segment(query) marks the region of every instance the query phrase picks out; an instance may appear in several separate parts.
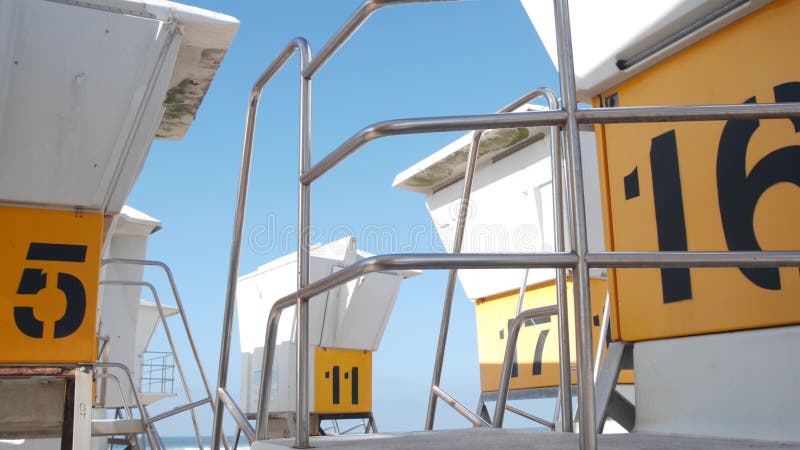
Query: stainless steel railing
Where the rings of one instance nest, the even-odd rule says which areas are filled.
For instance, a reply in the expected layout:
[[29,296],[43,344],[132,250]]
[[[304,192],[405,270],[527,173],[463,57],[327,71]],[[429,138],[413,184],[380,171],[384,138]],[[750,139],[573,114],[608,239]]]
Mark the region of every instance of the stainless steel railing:
[[[440,385],[454,292],[457,278],[457,270],[451,269],[448,275],[439,334],[426,416],[425,429],[432,430],[434,425],[437,400],[442,399],[468,420],[476,426],[490,425],[459,403],[443,390]],[[474,130],[467,158],[462,195],[457,220],[452,253],[461,252],[476,164],[478,157],[481,138],[485,130]],[[566,300],[566,278],[565,269],[556,269],[556,282],[557,304],[561,313],[559,322],[559,387],[561,392],[570,386],[568,323]],[[551,154],[552,184],[559,187],[552,190],[555,222],[555,251],[564,252],[563,213],[561,166],[561,149],[557,126],[551,126],[549,134]],[[550,111],[556,111],[559,105],[555,93],[547,88],[537,88],[504,107],[499,112],[511,112],[540,97],[546,98]],[[560,396],[561,410],[572,411],[571,396]],[[517,314],[521,308],[528,273],[526,269],[521,288]],[[562,431],[572,431],[572,421],[563,421]]]
[[[498,428],[502,427],[508,394],[515,350],[521,328],[527,320],[545,317],[559,314],[559,309],[558,305],[553,305],[522,311],[515,317],[509,327],[508,336],[501,372],[501,375],[492,427]],[[570,363],[568,359],[559,361],[561,367],[566,366],[568,372]],[[565,386],[560,386],[560,392],[564,392],[564,388],[569,389],[570,385]],[[561,397],[571,397],[568,395],[561,395]],[[564,420],[565,423],[570,420]],[[571,409],[563,411],[570,411]]]
[[174,394],[174,383],[175,357],[172,352],[154,351],[148,351],[144,353],[141,369],[140,385],[143,393],[149,393]]
[[[173,273],[169,266],[165,262],[154,260],[143,260],[119,258],[102,259],[101,265],[129,265],[160,268],[167,277],[178,312],[181,319],[185,335],[187,339],[206,394],[206,398],[198,402],[193,401],[186,382],[183,375],[182,368],[178,365],[179,372],[189,405],[196,405],[188,409],[191,413],[199,449],[203,449],[202,441],[194,407],[207,403],[211,406],[212,414],[216,409],[211,392],[209,383],[198,352],[183,304]],[[159,318],[164,328],[177,363],[179,364],[178,355],[173,343],[168,325],[155,287],[149,283],[141,283],[136,285],[149,288],[153,294],[159,313]],[[116,283],[105,281],[100,284],[134,285],[123,280]],[[226,438],[221,441],[226,449],[231,448]]]
[[[222,432],[224,397],[229,396],[227,392],[227,383],[229,360],[235,303],[245,206],[248,192],[251,156],[258,106],[263,88],[291,57],[296,52],[300,53],[300,70],[302,74],[311,60],[311,49],[305,38],[294,38],[262,74],[253,86],[247,111],[240,175],[238,189],[228,276],[225,308],[224,310],[215,411],[214,423],[212,434],[211,449],[218,449]],[[310,159],[310,118],[311,86],[310,79],[301,76],[301,145],[301,168]],[[266,438],[267,428],[267,420],[256,420],[256,438],[262,439]],[[298,272],[298,289],[303,278],[302,273],[308,274],[307,254],[302,260],[298,256],[298,267],[306,267]],[[301,190],[300,200],[310,201],[310,189]],[[310,219],[302,216],[305,212],[300,210],[300,223],[308,223]],[[309,242],[301,236],[308,236],[302,231],[307,230],[307,226],[299,232],[301,241]],[[299,256],[303,254],[302,246],[298,248]],[[297,308],[299,313],[304,308]],[[302,154],[309,154],[304,158]],[[261,406],[259,398],[259,410]]]
[[[134,286],[143,287],[149,289],[154,299],[159,313],[159,317],[170,347],[173,353],[177,352],[174,341],[163,310],[163,306],[158,295],[157,291],[153,285],[147,282],[141,281],[109,280],[103,280],[98,284],[109,286]],[[177,368],[187,402],[191,404],[193,402],[186,376],[179,358],[176,357],[174,361]],[[197,442],[200,450],[203,450],[201,435],[197,415],[193,408],[189,408]],[[201,401],[203,403],[210,403],[212,398],[208,397]],[[198,366],[200,365],[198,360]]]
[[[660,122],[758,118],[800,117],[800,104],[719,105],[709,106],[578,109],[577,104],[568,7],[567,0],[554,0],[562,108],[556,111],[548,111],[405,119],[377,123],[364,128],[314,165],[310,165],[310,93],[312,77],[354,33],[372,13],[381,7],[403,3],[414,3],[421,0],[371,0],[364,3],[330,40],[316,58],[311,58],[307,42],[301,38],[293,40],[254,85],[248,109],[236,210],[222,334],[217,401],[212,443],[212,450],[218,450],[222,421],[221,394],[225,394],[244,211],[246,202],[255,119],[259,96],[263,87],[297,49],[301,51],[301,92],[298,242],[298,291],[278,300],[270,312],[267,326],[255,439],[266,439],[269,394],[277,321],[282,310],[297,304],[297,425],[296,448],[308,448],[308,300],[315,295],[361,275],[375,271],[409,269],[519,268],[572,268],[575,293],[575,312],[580,435],[580,448],[586,450],[596,450],[595,416],[588,267],[767,267],[800,265],[800,252],[639,252],[621,253],[588,251],[582,179],[582,169],[578,125],[584,123]],[[531,126],[562,126],[564,135],[567,186],[554,185],[554,190],[567,189],[572,249],[546,253],[515,255],[502,254],[386,255],[369,258],[312,283],[308,283],[310,202],[310,184],[369,142],[382,137],[402,134],[523,127]]]

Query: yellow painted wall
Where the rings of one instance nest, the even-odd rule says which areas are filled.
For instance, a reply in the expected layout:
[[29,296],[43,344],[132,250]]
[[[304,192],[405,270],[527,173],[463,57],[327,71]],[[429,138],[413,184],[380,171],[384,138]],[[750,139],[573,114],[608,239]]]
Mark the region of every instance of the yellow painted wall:
[[0,334],[0,363],[94,362],[96,358],[96,318],[103,214],[10,207],[0,207]]
[[[511,378],[510,389],[524,389],[559,386],[558,354],[558,338],[557,316],[553,316],[547,321],[525,326],[521,330],[517,346],[517,375]],[[513,293],[498,298],[476,302],[476,315],[481,381],[481,390],[485,392],[496,391],[499,385],[500,372],[507,343],[509,321],[515,317],[519,293]],[[554,282],[528,287],[523,303],[523,310],[556,304],[556,291]],[[606,280],[592,278],[590,288],[591,292],[592,314],[596,324],[593,328],[593,351],[596,347],[599,336],[599,325],[606,296]],[[575,364],[575,342],[572,285],[571,280],[568,284],[568,302],[571,326],[570,330],[571,365]],[[632,372],[626,371],[621,375],[620,382],[629,383],[633,382]],[[541,352],[536,350],[541,340]],[[573,369],[573,383],[577,378]],[[534,365],[535,360],[542,363]]]
[[372,412],[372,352],[363,350],[351,350],[316,348],[314,356],[315,360],[314,380],[315,386],[314,413],[343,413]]
[[[800,242],[800,122],[784,119],[753,121],[620,124],[597,126],[608,248],[618,251],[690,250],[695,251],[752,250],[799,250]],[[775,2],[608,92],[597,103],[616,93],[619,106],[678,105],[757,102],[800,101],[800,60],[797,56],[800,43],[800,3],[789,0]],[[800,273],[796,267],[749,272],[747,277],[740,269],[692,269],[662,274],[660,269],[625,269],[610,271],[611,293],[616,303],[614,336],[630,341],[800,323]]]

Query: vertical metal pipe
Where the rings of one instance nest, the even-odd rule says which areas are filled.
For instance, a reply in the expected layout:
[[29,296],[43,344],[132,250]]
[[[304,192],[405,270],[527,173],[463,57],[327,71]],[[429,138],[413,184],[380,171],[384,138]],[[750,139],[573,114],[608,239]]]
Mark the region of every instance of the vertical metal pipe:
[[[439,386],[443,367],[443,361],[447,340],[452,307],[452,303],[457,277],[457,270],[452,268],[449,272],[443,307],[433,373],[425,425],[425,430],[432,430],[434,424],[436,407],[438,398],[434,389]],[[479,145],[483,132],[479,130],[474,132],[467,159],[464,183],[454,239],[452,253],[460,253],[462,245],[465,225],[467,216]]]
[[[304,38],[299,37],[293,39],[260,76],[252,88],[247,111],[236,207],[234,218],[225,304],[223,317],[218,376],[217,389],[226,388],[228,373],[229,359],[239,264],[244,216],[248,189],[253,140],[259,99],[262,89],[293,54],[298,51],[301,57],[301,63],[300,72],[304,70],[311,59],[311,51],[310,46]],[[218,450],[222,434],[223,416],[223,401],[217,394],[214,409],[215,413],[212,433],[211,450]],[[264,415],[269,414],[264,410]]]
[[[561,420],[559,432],[573,432],[571,415],[572,407],[571,382],[571,363],[569,335],[569,319],[566,278],[566,268],[555,268],[557,305],[558,309],[557,323],[559,334],[559,409],[566,412],[566,420]],[[564,232],[565,221],[564,219],[565,211],[563,199],[563,176],[564,168],[560,137],[560,130],[558,126],[551,126],[549,130],[552,180],[551,180],[554,216],[554,251],[563,252],[566,248]],[[547,90],[548,109],[558,110],[558,101],[552,91]]]
[[278,324],[282,314],[278,313],[268,317],[265,337],[265,341],[262,359],[262,378],[259,390],[259,394],[256,418],[256,440],[264,440],[268,438],[268,430],[270,391],[271,390],[275,349],[274,343],[276,339]]
[[578,376],[578,393],[580,408],[580,449],[585,450],[596,450],[594,383],[592,369],[591,311],[588,266],[586,260],[588,245],[584,199],[579,131],[576,119],[577,102],[568,0],[554,0],[554,9],[560,85],[562,97],[562,105],[568,116],[565,126],[565,138],[567,146],[567,158],[571,173],[570,184],[570,192],[572,211],[574,219],[573,233],[575,237],[574,250],[578,260],[573,276],[576,322],[576,333]]
[[[308,285],[309,281],[310,251],[310,227],[311,185],[299,181],[311,165],[311,79],[301,76],[300,97],[300,118],[298,194],[299,198],[298,225],[298,249],[297,286],[299,290]],[[295,448],[309,448],[309,376],[308,370],[309,360],[309,298],[297,297],[297,365],[296,416],[297,420]]]
[[[227,285],[226,299],[223,316],[217,383],[218,388],[227,386],[227,383],[236,291],[238,280],[239,263],[244,216],[248,189],[254,133],[260,90],[254,89],[251,94],[247,114],[238,189],[231,244]],[[216,394],[214,409],[215,413],[212,431],[211,450],[219,450],[224,416],[223,411],[224,406],[221,398]]]

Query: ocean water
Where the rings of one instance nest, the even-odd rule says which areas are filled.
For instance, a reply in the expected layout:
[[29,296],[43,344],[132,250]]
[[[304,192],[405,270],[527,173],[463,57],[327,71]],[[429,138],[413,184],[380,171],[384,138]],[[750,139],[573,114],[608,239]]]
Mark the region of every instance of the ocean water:
[[[196,438],[193,436],[162,436],[162,440],[167,450],[197,450],[199,449]],[[236,450],[249,450],[250,448],[246,438],[242,435],[240,438],[239,444]],[[210,448],[211,436],[204,436],[202,439],[203,445],[206,450]],[[234,441],[234,436],[229,436],[228,441],[232,446]]]

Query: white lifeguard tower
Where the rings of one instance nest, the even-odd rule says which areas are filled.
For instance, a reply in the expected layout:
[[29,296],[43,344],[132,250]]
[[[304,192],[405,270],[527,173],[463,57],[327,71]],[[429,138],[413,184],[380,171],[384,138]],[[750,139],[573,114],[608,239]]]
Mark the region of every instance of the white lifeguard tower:
[[[417,275],[418,271],[371,273],[318,296],[311,301],[309,334],[310,338],[309,365],[309,410],[318,423],[323,420],[358,419],[370,420],[364,425],[365,431],[375,430],[372,412],[372,352],[377,351],[403,279]],[[297,257],[294,252],[274,260],[239,278],[237,290],[237,302],[242,359],[241,406],[244,412],[251,415],[256,412],[261,378],[265,331],[270,310],[275,301],[296,290]],[[295,408],[296,327],[295,308],[291,306],[280,318],[276,341],[276,351],[270,399],[270,411],[276,411],[279,421],[270,420],[270,434],[279,436],[292,434],[293,416]],[[312,246],[309,277],[312,282],[360,260],[374,255],[357,249],[355,237],[348,237],[326,244]]]

